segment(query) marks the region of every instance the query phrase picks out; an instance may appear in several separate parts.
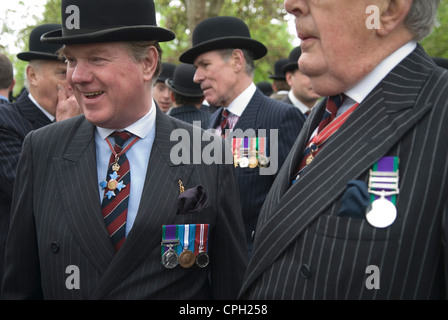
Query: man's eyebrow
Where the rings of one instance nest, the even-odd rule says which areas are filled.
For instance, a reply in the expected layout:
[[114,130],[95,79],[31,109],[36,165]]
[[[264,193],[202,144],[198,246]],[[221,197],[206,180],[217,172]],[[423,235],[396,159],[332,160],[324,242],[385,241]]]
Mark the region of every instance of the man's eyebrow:
[[[83,50],[83,54],[86,55],[91,55],[104,54],[109,52],[110,51],[106,49],[101,47],[97,47],[93,48],[89,48],[85,50]],[[69,48],[65,47],[61,49],[62,54],[65,55],[72,55]]]

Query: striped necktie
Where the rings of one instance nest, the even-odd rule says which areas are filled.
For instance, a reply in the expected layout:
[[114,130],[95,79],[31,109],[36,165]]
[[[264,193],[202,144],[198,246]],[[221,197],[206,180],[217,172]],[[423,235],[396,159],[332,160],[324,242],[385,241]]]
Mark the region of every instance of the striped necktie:
[[107,179],[101,184],[105,190],[102,205],[102,212],[106,227],[115,248],[118,251],[124,242],[125,235],[128,205],[130,190],[130,169],[129,162],[125,153],[127,149],[123,151],[123,145],[131,136],[130,132],[124,131],[120,132],[116,131],[109,136],[116,138],[115,139],[114,153],[111,154],[107,175]]
[[326,108],[325,112],[318,127],[318,133],[320,133],[327,125],[333,121],[336,116],[338,110],[343,103],[345,99],[345,95],[343,94],[338,94],[327,99]]
[[225,138],[225,130],[229,128],[228,124],[228,120],[229,112],[228,110],[223,108],[222,112],[220,125],[221,131],[221,137]]

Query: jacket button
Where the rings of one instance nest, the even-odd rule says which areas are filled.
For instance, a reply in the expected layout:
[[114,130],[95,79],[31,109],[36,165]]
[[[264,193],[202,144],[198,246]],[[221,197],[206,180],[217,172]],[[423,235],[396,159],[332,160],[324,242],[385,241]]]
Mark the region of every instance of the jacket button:
[[53,253],[57,253],[59,250],[59,244],[56,242],[52,242],[50,245],[50,249]]
[[255,235],[255,230],[253,230],[251,234],[251,241],[254,241]]
[[303,278],[308,279],[310,278],[312,274],[311,270],[309,266],[305,264],[304,264],[300,267],[299,272],[300,274]]

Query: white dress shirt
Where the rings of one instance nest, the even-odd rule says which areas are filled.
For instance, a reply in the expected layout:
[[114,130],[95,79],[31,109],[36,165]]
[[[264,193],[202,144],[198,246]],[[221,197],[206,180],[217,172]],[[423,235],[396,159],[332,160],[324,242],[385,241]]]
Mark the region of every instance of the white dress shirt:
[[404,59],[415,50],[417,44],[415,41],[411,41],[400,48],[385,59],[373,69],[370,73],[354,86],[350,89],[344,92],[347,98],[337,112],[337,116],[341,115],[345,111],[347,110],[356,103],[361,103],[376,86]]
[[[131,229],[137,214],[143,189],[152,146],[155,138],[156,126],[156,107],[153,101],[150,111],[143,117],[136,122],[123,129],[141,138],[126,152],[127,159],[129,160],[131,177],[131,187],[128,206],[126,229],[126,236]],[[100,183],[106,179],[110,156],[112,152],[106,140],[107,137],[116,130],[97,127],[95,134],[96,153],[98,180],[98,185],[101,202],[105,191],[100,187]],[[113,147],[115,142],[112,136],[109,139]],[[124,147],[134,139],[132,138],[125,142]]]

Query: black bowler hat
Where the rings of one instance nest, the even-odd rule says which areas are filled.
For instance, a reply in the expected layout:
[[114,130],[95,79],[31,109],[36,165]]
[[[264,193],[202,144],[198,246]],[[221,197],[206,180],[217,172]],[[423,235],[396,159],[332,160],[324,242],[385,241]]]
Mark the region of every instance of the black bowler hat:
[[283,71],[283,67],[290,62],[288,58],[283,58],[276,61],[274,67],[275,74],[269,76],[270,79],[279,80],[286,80],[285,74]]
[[156,21],[156,14],[153,0],[62,0],[61,10],[62,22],[62,30],[47,33],[42,36],[42,41],[53,43],[68,44],[79,44],[103,42],[133,41],[156,40],[160,42],[173,40],[176,36],[171,31],[157,26]]
[[163,62],[161,72],[156,81],[159,82],[165,82],[165,80],[173,77],[174,71],[176,69],[176,65],[169,63]]
[[43,34],[61,28],[61,24],[44,24],[34,28],[31,32],[29,38],[29,51],[23,52],[17,54],[17,58],[24,61],[29,61],[37,59],[42,60],[59,60],[57,52],[62,46],[58,44],[53,44],[43,43],[39,40]]
[[298,61],[301,55],[301,50],[300,46],[298,46],[291,51],[288,58],[290,60],[289,61],[283,68],[283,73],[285,73],[288,71],[292,71],[296,69],[298,69]]
[[255,60],[261,58],[267,54],[267,48],[260,42],[251,38],[249,29],[245,22],[235,17],[221,16],[206,19],[200,22],[193,31],[192,41],[194,46],[182,54],[179,58],[181,62],[188,63],[193,63],[196,57],[203,53],[210,51],[222,49],[246,49],[252,52]]
[[173,91],[184,96],[191,97],[201,97],[204,95],[202,90],[199,84],[194,82],[193,80],[196,69],[192,64],[180,63],[182,64],[178,65],[174,71],[173,78],[165,81],[166,85]]

